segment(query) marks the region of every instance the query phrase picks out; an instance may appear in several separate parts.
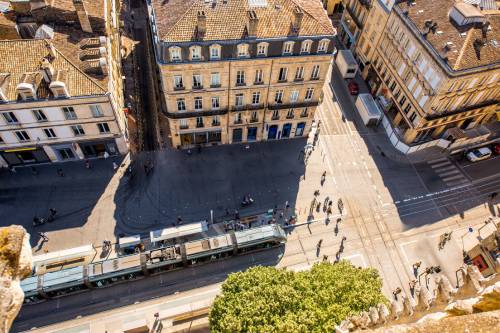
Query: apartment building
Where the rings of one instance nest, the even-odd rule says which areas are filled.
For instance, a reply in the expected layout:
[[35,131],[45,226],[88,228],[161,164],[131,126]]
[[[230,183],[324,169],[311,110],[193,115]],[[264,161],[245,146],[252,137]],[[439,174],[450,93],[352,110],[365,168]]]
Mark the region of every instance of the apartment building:
[[170,127],[172,146],[179,148],[186,148],[198,145],[208,145],[283,139],[306,136],[310,129],[316,108],[321,101],[324,82],[330,66],[335,48],[333,41],[335,31],[320,1],[292,0],[171,0],[167,2],[160,0],[151,0],[150,12],[153,36],[166,106],[165,115]]
[[126,115],[123,111],[123,96],[118,22],[119,2],[112,0],[93,1],[79,0],[49,1],[39,0],[29,1],[11,0],[11,10],[1,18],[15,27],[11,35],[0,38],[12,37],[0,41],[0,166],[10,166],[91,158],[106,155],[124,154],[128,151],[127,124]]
[[372,93],[377,96],[400,141],[408,145],[414,145],[439,139],[446,140],[448,147],[457,148],[458,141],[462,146],[494,140],[498,134],[498,118],[500,94],[500,50],[498,46],[500,39],[500,13],[497,2],[485,0],[469,1],[441,0],[392,1],[372,0],[366,8],[364,0],[346,0],[346,8],[356,8],[365,7],[367,11],[355,40],[354,52]]

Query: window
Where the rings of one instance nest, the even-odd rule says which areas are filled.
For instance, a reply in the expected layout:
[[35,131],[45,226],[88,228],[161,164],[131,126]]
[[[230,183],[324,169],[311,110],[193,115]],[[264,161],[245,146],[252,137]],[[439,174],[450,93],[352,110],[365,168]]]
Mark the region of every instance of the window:
[[305,40],[307,41],[303,41],[301,45],[300,53],[308,53],[310,52],[311,44],[312,42],[309,40]]
[[311,76],[311,78],[312,80],[319,79],[319,75],[320,67],[319,65],[314,65],[312,69]]
[[215,44],[215,45],[210,46],[210,58],[211,60],[215,60],[220,59],[220,53],[221,47],[219,45]]
[[212,121],[212,126],[219,126],[220,124],[220,117],[218,115],[214,115],[216,116],[213,116]]
[[263,83],[263,71],[261,69],[257,69],[259,70],[256,70],[255,79],[255,84]]
[[314,90],[314,88],[308,88],[306,91],[305,100],[311,100],[313,96]]
[[177,110],[180,111],[186,111],[185,100],[184,98],[180,98],[178,99],[177,100]]
[[19,141],[29,141],[30,139],[30,138],[26,131],[16,131],[15,133]]
[[201,128],[199,127],[204,127],[203,118],[204,117],[196,117],[196,127]]
[[195,60],[201,60],[201,47],[199,46],[194,46],[190,47],[190,54],[191,60],[197,61]]
[[250,122],[257,122],[258,120],[258,118],[257,111],[252,111],[251,115]]
[[327,52],[328,46],[330,42],[328,39],[324,39],[319,42],[317,50],[318,53],[323,52]]
[[295,90],[291,92],[290,98],[290,102],[294,103],[297,102],[299,94],[299,91],[297,90]]
[[259,43],[257,46],[257,55],[260,56],[266,56],[267,54],[268,44],[266,43]]
[[416,116],[417,116],[415,112],[413,112],[410,116],[409,118],[412,123],[416,118]]
[[179,121],[179,125],[180,129],[187,129],[189,127],[188,122],[188,120],[186,119],[180,119]]
[[301,66],[296,69],[295,78],[295,80],[302,80],[303,78],[304,72],[304,68],[305,67]]
[[198,89],[202,88],[202,76],[198,74],[194,74],[193,77],[193,89]]
[[287,68],[285,67],[281,67],[283,68],[280,68],[279,72],[278,81],[286,81],[287,77]]
[[72,120],[77,119],[77,116],[75,112],[73,107],[64,107],[62,108],[65,118],[68,120]]
[[405,103],[407,98],[405,97],[407,96],[402,96],[402,97],[399,102],[400,106],[403,106]]
[[5,119],[7,123],[16,123],[19,121],[13,112],[6,112],[2,114]]
[[301,113],[300,116],[301,117],[308,117],[308,108],[304,108]]
[[184,88],[183,79],[181,75],[175,75],[174,78],[174,88],[176,89],[180,89]]
[[279,110],[274,110],[272,116],[272,120],[278,120],[279,118]]
[[276,90],[275,98],[275,102],[279,104],[283,103],[283,90],[278,90],[277,92]]
[[235,124],[239,124],[242,123],[242,115],[241,113],[237,113],[236,115],[235,113],[235,118],[234,122]]
[[252,104],[254,104],[255,105],[260,103],[260,92],[253,92],[252,97]]
[[285,42],[283,45],[283,55],[293,54],[293,50],[294,42]]
[[80,136],[85,134],[83,127],[80,125],[75,125],[71,126],[71,128],[75,136]]
[[409,102],[404,109],[405,110],[403,110],[405,114],[409,114],[408,113],[411,109],[411,105]]
[[220,86],[220,73],[211,73],[211,86],[216,87],[216,86]]
[[219,109],[220,105],[219,97],[217,95],[216,97],[212,97],[212,109],[215,110]]
[[98,123],[97,126],[99,130],[100,133],[109,133],[110,131],[109,125],[106,123]]
[[293,119],[294,117],[294,111],[295,110],[291,109],[287,112],[287,114],[286,118],[289,119]]
[[245,83],[245,72],[240,70],[237,71],[236,80],[236,85],[244,85]]
[[235,106],[243,106],[243,94],[236,94],[235,97]]
[[170,57],[171,61],[180,61],[182,60],[181,55],[181,49],[178,47],[171,47],[170,49],[169,47]]
[[89,105],[90,109],[93,116],[94,117],[100,117],[104,116],[102,109],[100,105]]
[[55,138],[57,137],[53,129],[51,128],[46,128],[42,130],[44,131],[44,132],[47,137],[47,138],[51,139],[49,138]]
[[202,105],[202,97],[195,97],[194,100],[194,108],[197,112],[198,111],[202,110],[203,106]]
[[37,109],[32,111],[34,115],[36,120],[39,122],[43,122],[47,121],[47,117],[46,116],[42,110]]
[[237,48],[238,50],[238,54],[237,52],[238,57],[247,57],[248,55],[248,44],[239,44]]

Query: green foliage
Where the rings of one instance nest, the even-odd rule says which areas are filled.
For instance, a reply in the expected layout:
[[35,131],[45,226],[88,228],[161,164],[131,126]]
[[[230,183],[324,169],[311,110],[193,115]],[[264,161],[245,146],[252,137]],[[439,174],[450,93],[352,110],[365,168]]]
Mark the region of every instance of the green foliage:
[[242,272],[231,274],[222,286],[222,294],[217,297],[210,312],[210,327],[212,332],[247,332],[251,333],[272,332],[286,333],[291,332],[334,332],[334,326],[350,315],[358,313],[382,302],[388,302],[381,292],[382,282],[376,269],[360,269],[353,266],[347,261],[342,261],[336,264],[325,263],[315,264],[310,271],[294,272],[268,267],[255,267]]

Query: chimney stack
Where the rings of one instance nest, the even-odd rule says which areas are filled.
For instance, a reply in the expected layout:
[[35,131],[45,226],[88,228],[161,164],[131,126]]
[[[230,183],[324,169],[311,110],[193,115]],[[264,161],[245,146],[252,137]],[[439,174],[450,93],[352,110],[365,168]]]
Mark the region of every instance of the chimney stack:
[[259,20],[255,11],[253,10],[251,10],[247,12],[248,19],[247,32],[249,37],[255,37],[257,36]]
[[84,32],[93,33],[92,29],[88,16],[87,12],[84,5],[83,0],[73,0],[73,4],[77,14],[81,27]]
[[294,14],[293,31],[298,35],[300,31],[302,22],[303,14],[303,12],[301,8],[297,6],[294,10]]
[[198,38],[202,38],[205,35],[206,31],[206,16],[204,11],[203,10],[199,10],[197,16],[197,32]]

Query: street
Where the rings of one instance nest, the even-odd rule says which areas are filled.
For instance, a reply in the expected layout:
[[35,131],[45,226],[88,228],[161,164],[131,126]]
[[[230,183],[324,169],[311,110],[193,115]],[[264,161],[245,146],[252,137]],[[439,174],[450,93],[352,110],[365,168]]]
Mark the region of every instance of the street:
[[[444,156],[405,156],[396,151],[380,128],[367,128],[361,123],[345,86],[334,74],[333,89],[326,85],[324,100],[315,117],[322,122],[318,144],[305,166],[299,155],[306,139],[298,139],[250,144],[248,149],[243,145],[206,148],[192,154],[171,149],[146,152],[134,157],[132,163],[133,177],[125,175],[128,159],[93,160],[90,171],[80,162],[60,164],[66,176],[58,176],[54,165],[38,166],[39,175],[32,175],[30,168],[19,168],[16,173],[0,172],[0,220],[2,226],[14,223],[23,225],[31,232],[34,251],[52,251],[92,243],[98,245],[106,238],[115,242],[119,235],[144,234],[153,229],[173,225],[177,216],[192,222],[209,218],[211,209],[217,220],[239,209],[242,216],[265,211],[275,206],[283,207],[287,201],[303,223],[307,219],[314,191],[319,190],[318,200],[342,198],[345,206],[342,221],[324,221],[323,213],[315,213],[316,222],[291,229],[284,248],[260,252],[215,263],[162,274],[145,279],[25,306],[14,324],[14,331],[24,330],[176,292],[220,282],[231,272],[242,270],[252,265],[274,265],[296,270],[305,269],[326,255],[332,262],[338,253],[341,259],[349,259],[357,266],[377,268],[384,279],[383,291],[389,297],[397,286],[408,292],[408,282],[413,279],[412,263],[423,260],[423,266],[439,265],[454,284],[454,273],[461,263],[461,237],[469,226],[480,225],[490,215],[498,216],[498,199],[491,201],[487,196],[500,188],[500,161],[498,157],[474,164]],[[53,206],[59,213],[54,222],[34,229],[31,224],[33,216],[44,215]],[[440,235],[452,230],[456,236],[442,251],[437,246]],[[240,209],[240,200],[248,193],[256,200],[250,208]],[[50,239],[41,248],[36,232],[45,231]],[[146,173],[143,167],[149,160],[154,164],[153,172]],[[115,172],[112,167],[113,160],[124,165]],[[325,170],[326,183],[321,187],[320,180]],[[321,239],[322,245],[319,253],[316,246]],[[341,242],[345,250],[339,252]]]

